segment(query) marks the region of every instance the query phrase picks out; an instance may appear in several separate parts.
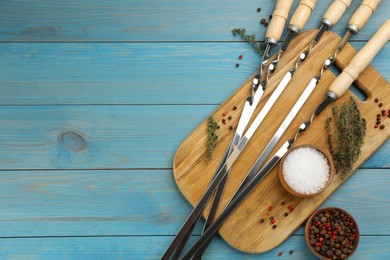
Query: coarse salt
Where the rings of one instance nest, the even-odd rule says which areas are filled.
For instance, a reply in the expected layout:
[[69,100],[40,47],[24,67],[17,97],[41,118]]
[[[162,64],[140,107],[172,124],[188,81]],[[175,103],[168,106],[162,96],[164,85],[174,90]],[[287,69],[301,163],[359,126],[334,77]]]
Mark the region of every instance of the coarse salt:
[[308,147],[299,147],[290,152],[285,159],[283,165],[283,175],[286,182],[292,189],[301,194],[312,194],[321,190],[326,184],[330,176],[330,169],[327,158],[321,152],[314,148]]

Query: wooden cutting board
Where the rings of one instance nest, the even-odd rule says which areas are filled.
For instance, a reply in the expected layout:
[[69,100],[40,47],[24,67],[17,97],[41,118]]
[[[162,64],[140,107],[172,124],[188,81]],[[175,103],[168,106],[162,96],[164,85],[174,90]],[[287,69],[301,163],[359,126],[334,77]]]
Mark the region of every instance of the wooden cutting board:
[[[250,253],[261,253],[273,249],[285,240],[338,188],[345,182],[337,174],[328,188],[318,195],[308,198],[301,198],[295,197],[286,192],[278,180],[278,164],[234,212],[228,219],[219,231],[223,239],[238,250]],[[180,190],[192,205],[196,205],[210,182],[227,147],[235,130],[229,130],[230,126],[236,127],[245,99],[251,91],[251,77],[245,83],[211,114],[221,127],[216,131],[219,137],[212,161],[207,161],[207,118],[185,139],[176,152],[173,165],[175,180]],[[254,135],[249,143],[232,168],[221,202],[220,210],[224,207],[278,127],[312,77],[318,73],[324,60],[332,55],[341,36],[327,31],[310,56],[295,74],[291,81]],[[378,149],[388,138],[390,134],[390,117],[382,120],[386,127],[382,130],[374,128],[376,116],[381,110],[390,108],[390,85],[376,70],[369,66],[360,76],[355,83],[368,97],[366,101],[362,102],[356,98],[362,115],[367,121],[367,133],[361,156],[355,164],[353,172]],[[267,89],[255,113],[256,116],[276,86],[287,71],[293,67],[299,53],[308,48],[310,41],[314,36],[316,30],[310,30],[299,35],[292,41],[288,50],[281,60],[278,69],[271,78]],[[335,78],[331,71],[326,71],[318,86],[308,99],[275,148],[271,155],[287,140],[293,137],[298,126],[304,121],[308,120],[317,106],[324,98],[328,87]],[[323,111],[321,115],[315,119],[309,130],[298,138],[295,146],[303,144],[313,144],[324,149],[328,149],[326,140],[327,134],[324,128],[327,116],[331,115],[331,108],[336,105],[340,106],[344,102],[349,101],[349,97],[354,95],[349,91],[336,102]],[[341,70],[346,66],[356,53],[354,48],[347,44],[344,49],[337,57],[335,65]],[[277,228],[273,229],[268,220],[270,216],[275,217]],[[373,101],[376,97],[385,105],[381,108]],[[224,118],[228,121],[225,125],[220,121]],[[293,212],[289,212],[287,206],[293,207]],[[260,223],[261,218],[266,219],[265,223]],[[268,211],[268,206],[272,206],[272,211]],[[288,217],[283,216],[285,212],[289,213]],[[224,117],[224,111],[228,114]],[[209,214],[207,208],[205,214]]]

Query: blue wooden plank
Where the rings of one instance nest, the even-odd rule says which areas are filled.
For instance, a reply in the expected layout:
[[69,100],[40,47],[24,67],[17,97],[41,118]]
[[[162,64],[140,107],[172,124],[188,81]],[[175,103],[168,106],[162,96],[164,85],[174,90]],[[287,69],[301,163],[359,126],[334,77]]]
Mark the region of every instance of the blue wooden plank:
[[[255,53],[248,44],[243,43],[148,43],[92,44],[88,43],[62,44],[34,44],[28,43],[0,44],[0,91],[1,95],[0,105],[101,104],[219,104],[227,98],[246,80],[252,75],[260,62],[260,55]],[[390,57],[390,45],[387,45],[375,59],[372,64],[386,79],[390,79],[390,72],[387,65],[387,57]],[[355,48],[360,49],[364,43],[352,43]],[[237,60],[240,53],[244,56],[242,61]],[[237,62],[242,65],[238,68],[234,67]]]
[[[2,225],[0,237],[92,236],[161,235],[167,236],[176,234],[190,212],[191,207],[178,190],[170,170],[98,170],[84,171],[0,171],[0,206],[2,210],[0,216],[0,221]],[[388,188],[390,184],[390,170],[370,170],[359,170],[320,207],[335,206],[343,208],[350,212],[356,219],[359,225],[361,233],[365,235],[390,235],[390,210],[388,206],[390,202],[390,192]],[[200,235],[200,225],[194,233]],[[302,234],[302,228],[294,234]]]
[[[117,168],[171,168],[174,155],[178,146],[194,128],[216,109],[216,105],[183,105],[169,106],[165,105],[151,106],[140,106],[3,106],[0,110],[0,149],[4,152],[0,153],[0,169],[91,169],[102,168],[106,169]],[[389,149],[389,140],[363,167],[389,168],[390,164]]]
[[[195,1],[187,0],[173,0],[169,1],[159,0],[148,1],[136,0],[129,1],[121,0],[107,2],[91,0],[78,1],[74,0],[64,1],[41,0],[37,1],[21,0],[1,1],[0,14],[2,18],[0,22],[0,40],[5,41],[133,41],[225,41],[238,40],[229,33],[233,27],[242,27],[247,28],[249,33],[258,33],[259,39],[263,39],[266,29],[258,23],[262,17],[268,18],[274,7],[274,1],[263,1],[251,0],[240,2],[225,0],[214,1],[202,0]],[[386,18],[390,5],[390,1],[381,1],[383,2],[368,24],[355,39],[366,40]],[[320,22],[320,18],[333,0],[320,0],[317,5],[306,28],[316,28]],[[350,7],[335,28],[338,33],[344,33],[347,22],[361,1],[353,1]],[[261,14],[255,11],[258,7],[262,8]],[[298,1],[294,2],[293,10],[298,6]]]
[[[0,248],[0,257],[3,259],[68,259],[81,259],[85,260],[92,259],[160,259],[172,237],[145,236],[137,237],[100,237],[40,238],[25,238],[13,239],[11,238],[1,239]],[[302,236],[293,236],[280,246],[273,250],[263,254],[257,255],[252,255],[240,252],[229,246],[219,238],[212,242],[210,246],[204,255],[203,259],[230,259],[234,260],[239,259],[289,259],[294,260],[311,259],[315,259],[313,255],[306,245]],[[372,260],[387,259],[390,252],[390,248],[388,246],[390,242],[390,237],[376,236],[362,237],[356,252],[350,259]],[[291,249],[295,252],[291,255],[288,253]],[[282,257],[278,257],[279,252],[283,253]]]

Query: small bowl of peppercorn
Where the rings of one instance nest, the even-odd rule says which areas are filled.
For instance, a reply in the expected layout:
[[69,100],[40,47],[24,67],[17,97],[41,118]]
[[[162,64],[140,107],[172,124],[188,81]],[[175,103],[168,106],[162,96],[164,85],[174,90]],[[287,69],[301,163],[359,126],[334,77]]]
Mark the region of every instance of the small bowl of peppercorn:
[[307,221],[305,228],[305,240],[309,248],[313,254],[322,259],[345,259],[350,257],[355,251],[359,243],[359,239],[360,235],[357,223],[349,213],[342,209],[334,207],[317,210]]

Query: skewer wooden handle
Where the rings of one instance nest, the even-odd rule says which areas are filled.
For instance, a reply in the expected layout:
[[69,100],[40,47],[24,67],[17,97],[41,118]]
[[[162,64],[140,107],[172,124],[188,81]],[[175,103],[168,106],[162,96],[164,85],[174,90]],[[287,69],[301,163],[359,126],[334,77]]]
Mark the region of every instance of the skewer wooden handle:
[[290,25],[297,27],[298,31],[299,31],[304,27],[310,16],[312,11],[314,8],[317,2],[317,0],[301,0],[299,5],[293,15],[290,21]]
[[325,13],[323,17],[323,19],[328,20],[331,22],[332,26],[336,24],[342,16],[346,10],[350,5],[352,1],[353,0],[334,0],[334,1],[329,7]]
[[269,38],[277,42],[280,38],[282,34],[285,24],[286,21],[293,2],[293,0],[278,0],[276,4],[275,9],[272,15],[272,18],[268,27],[268,29],[266,33],[266,38]]
[[358,30],[362,29],[378,6],[382,0],[364,0],[359,7],[355,12],[351,18],[349,22],[349,26],[350,25],[356,26]]
[[389,41],[390,37],[390,19],[388,19],[379,29],[365,45],[355,56],[348,65],[343,71],[333,82],[329,88],[329,91],[334,93],[337,97],[341,97],[345,93],[352,83],[356,80],[359,75],[371,62],[385,44]]

